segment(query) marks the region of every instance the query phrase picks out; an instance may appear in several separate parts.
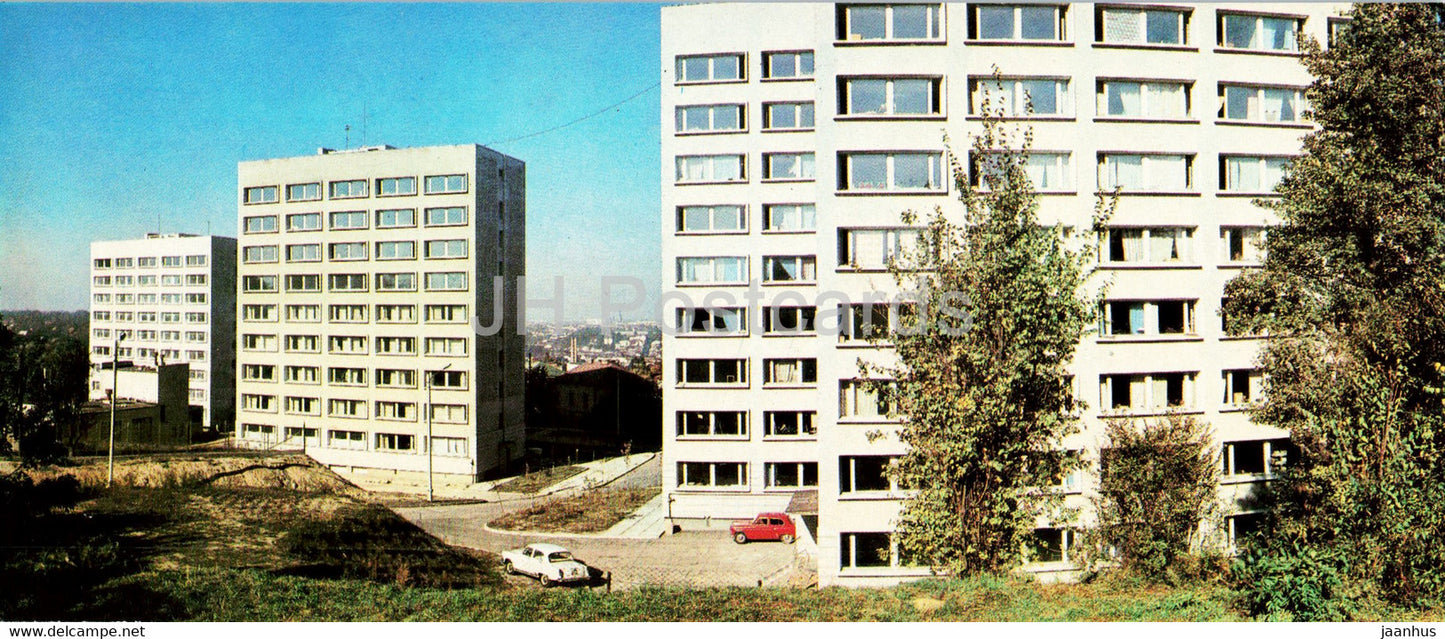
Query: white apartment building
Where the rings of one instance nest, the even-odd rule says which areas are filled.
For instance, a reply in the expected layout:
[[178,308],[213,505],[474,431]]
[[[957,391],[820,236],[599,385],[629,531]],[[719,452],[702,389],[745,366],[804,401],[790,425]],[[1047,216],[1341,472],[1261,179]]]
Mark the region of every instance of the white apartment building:
[[[859,327],[867,294],[896,290],[884,264],[916,235],[899,222],[903,210],[963,215],[943,139],[946,132],[965,167],[984,93],[1035,134],[1030,165],[1043,222],[1080,228],[1089,224],[1098,192],[1120,187],[1123,192],[1101,247],[1102,276],[1111,282],[1101,325],[1079,345],[1073,367],[1077,392],[1088,405],[1081,433],[1066,444],[1095,462],[1106,417],[1148,418],[1172,411],[1193,415],[1214,427],[1223,460],[1221,496],[1233,509],[1221,534],[1226,543],[1255,521],[1237,498],[1265,479],[1287,441],[1285,432],[1251,423],[1245,410],[1259,398],[1258,339],[1225,337],[1220,310],[1224,283],[1260,262],[1256,242],[1274,219],[1251,200],[1267,195],[1312,125],[1303,119],[1303,90],[1310,81],[1295,42],[1299,32],[1326,43],[1344,4],[842,4],[761,3],[672,6],[662,9],[662,191],[664,299],[679,334],[664,337],[664,483],[676,522],[687,528],[785,508],[797,492],[817,490],[817,515],[803,518],[816,540],[820,584],[883,584],[928,573],[900,564],[891,532],[904,496],[881,475],[890,458],[903,452],[889,408],[857,384],[860,360],[890,364],[891,349],[868,342]],[[1060,522],[1040,521],[1036,535],[1043,551],[1032,570],[1066,571],[1072,532]],[[680,309],[682,295],[697,303],[721,293],[733,295],[737,310],[713,313]],[[1073,504],[1084,504],[1093,479],[1084,473],[1063,485]],[[837,312],[841,331],[825,319]]]
[[522,319],[515,298],[515,279],[524,275],[525,169],[523,162],[474,144],[401,149],[381,146],[342,151],[323,149],[311,156],[243,162],[238,166],[240,231],[237,438],[248,446],[302,448],[318,460],[340,470],[373,469],[415,479],[426,472],[429,456],[438,475],[453,481],[472,481],[497,471],[524,453]]
[[92,365],[91,399],[103,399],[110,384],[111,372],[99,370],[102,365],[108,368],[115,359],[153,370],[158,364],[189,363],[189,405],[200,411],[199,424],[211,430],[230,431],[234,422],[236,239],[228,237],[149,233],[142,239],[92,242],[91,249],[90,361]]

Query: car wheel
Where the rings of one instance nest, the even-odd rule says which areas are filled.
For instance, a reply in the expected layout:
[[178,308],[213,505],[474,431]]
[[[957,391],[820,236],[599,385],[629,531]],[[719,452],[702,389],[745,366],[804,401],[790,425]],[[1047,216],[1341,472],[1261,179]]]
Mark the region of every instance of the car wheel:
[[738,544],[744,544],[748,542],[748,538],[745,533],[740,532],[735,534],[734,541]]
[[539,575],[539,581],[541,586],[545,588],[552,586],[552,580],[544,573]]
[[505,572],[510,575],[514,575],[518,572],[515,568],[513,564],[510,560],[504,560],[503,567]]
[[780,538],[781,541],[786,544],[790,544],[794,543],[795,539],[793,535],[787,534],[783,534]]

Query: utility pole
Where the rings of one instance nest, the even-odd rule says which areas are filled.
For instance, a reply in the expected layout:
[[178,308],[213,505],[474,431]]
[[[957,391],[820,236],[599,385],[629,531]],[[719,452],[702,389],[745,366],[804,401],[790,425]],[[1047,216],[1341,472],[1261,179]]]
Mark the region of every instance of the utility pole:
[[433,454],[432,395],[433,378],[436,374],[447,371],[453,364],[449,363],[437,371],[428,371],[426,384],[427,394],[426,410],[427,436],[426,440],[427,458],[427,494],[428,502],[434,502]]
[[112,487],[114,476],[114,451],[117,405],[119,399],[118,388],[118,359],[120,347],[126,336],[125,332],[119,332],[114,347],[112,365],[113,381],[112,379],[108,459],[107,488]]

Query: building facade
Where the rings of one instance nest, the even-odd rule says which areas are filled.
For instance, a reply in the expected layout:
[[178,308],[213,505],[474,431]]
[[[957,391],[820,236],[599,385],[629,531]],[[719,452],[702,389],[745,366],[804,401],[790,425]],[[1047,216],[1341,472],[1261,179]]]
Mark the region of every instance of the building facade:
[[522,318],[515,297],[516,278],[524,276],[525,168],[522,162],[474,144],[403,149],[382,146],[343,151],[324,149],[312,156],[243,162],[238,166],[240,211],[237,439],[249,446],[302,448],[318,460],[340,470],[375,469],[411,476],[427,471],[429,456],[437,474],[471,481],[495,472],[524,454]]
[[206,428],[228,433],[234,425],[236,240],[228,237],[152,233],[142,239],[95,242],[91,244],[92,284],[90,319],[91,399],[104,399],[111,372],[99,370],[102,365],[108,368],[114,359],[151,369],[160,364],[189,363],[189,405],[200,411],[199,423]]
[[[1226,544],[1254,522],[1242,497],[1267,477],[1288,448],[1286,432],[1251,423],[1246,411],[1259,398],[1258,339],[1227,337],[1220,311],[1225,282],[1259,263],[1258,240],[1274,219],[1252,200],[1267,196],[1312,126],[1304,118],[1303,90],[1311,79],[1301,63],[1297,33],[1326,43],[1344,5],[870,4],[780,4],[681,5],[662,9],[662,246],[665,311],[673,326],[664,340],[664,480],[676,522],[684,527],[782,509],[800,492],[817,490],[816,549],[821,584],[867,585],[926,575],[900,563],[891,533],[904,497],[882,474],[891,457],[901,454],[896,416],[858,380],[860,361],[892,365],[892,350],[868,339],[865,317],[886,326],[888,309],[873,304],[896,289],[885,265],[917,237],[898,214],[940,208],[959,222],[964,212],[949,170],[951,159],[967,168],[971,134],[979,132],[984,99],[1012,125],[1032,127],[1034,143],[1029,165],[1043,223],[1086,229],[1099,192],[1121,189],[1117,210],[1100,244],[1101,277],[1110,284],[1099,327],[1080,343],[1072,366],[1077,394],[1087,405],[1082,432],[1065,443],[1095,462],[1106,418],[1190,414],[1214,427],[1222,460],[1221,497],[1232,511],[1215,537]],[[1059,522],[1039,521],[1036,572],[1066,571],[1073,532]],[[1085,472],[1062,485],[1074,504],[1085,504],[1093,479]],[[707,298],[714,310],[684,309]]]

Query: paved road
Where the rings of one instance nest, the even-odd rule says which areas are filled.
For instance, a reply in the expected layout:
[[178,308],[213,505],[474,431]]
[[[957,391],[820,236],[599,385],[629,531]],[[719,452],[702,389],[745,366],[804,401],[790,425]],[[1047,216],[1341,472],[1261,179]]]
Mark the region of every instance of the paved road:
[[[395,508],[397,513],[447,543],[496,553],[536,542],[552,542],[568,548],[589,565],[613,573],[613,588],[627,588],[642,585],[707,586],[757,586],[760,580],[773,584],[786,576],[794,562],[794,546],[773,542],[762,542],[739,545],[733,543],[725,532],[687,532],[647,540],[554,536],[535,534],[490,532],[484,529],[484,524],[508,512],[531,505],[533,499],[496,503],[426,506]],[[532,583],[528,578],[508,578],[512,583]],[[628,475],[619,482],[646,482]],[[644,466],[636,472],[648,473]]]

